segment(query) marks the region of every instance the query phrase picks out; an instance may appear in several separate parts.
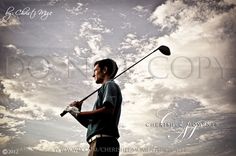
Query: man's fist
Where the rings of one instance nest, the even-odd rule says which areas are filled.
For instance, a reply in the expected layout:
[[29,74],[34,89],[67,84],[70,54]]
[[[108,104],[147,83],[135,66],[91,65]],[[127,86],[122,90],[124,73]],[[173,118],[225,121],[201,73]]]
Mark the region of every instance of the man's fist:
[[70,107],[72,106],[67,106],[65,110],[65,111],[70,112],[74,112],[79,113],[79,109],[76,107],[74,106]]
[[80,111],[81,109],[81,107],[83,103],[83,101],[75,101],[73,102],[68,106],[73,107],[77,107]]

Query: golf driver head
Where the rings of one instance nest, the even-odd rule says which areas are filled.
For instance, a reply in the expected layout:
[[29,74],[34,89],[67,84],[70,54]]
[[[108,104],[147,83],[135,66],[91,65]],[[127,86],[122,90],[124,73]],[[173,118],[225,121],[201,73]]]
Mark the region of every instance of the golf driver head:
[[162,45],[157,49],[161,52],[161,53],[168,56],[171,55],[170,49],[166,46]]

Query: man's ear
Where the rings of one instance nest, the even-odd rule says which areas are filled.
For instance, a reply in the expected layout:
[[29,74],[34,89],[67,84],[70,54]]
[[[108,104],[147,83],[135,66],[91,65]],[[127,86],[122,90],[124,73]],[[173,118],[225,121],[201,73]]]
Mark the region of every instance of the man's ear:
[[104,67],[102,72],[104,73],[102,74],[106,74],[108,70],[107,67]]

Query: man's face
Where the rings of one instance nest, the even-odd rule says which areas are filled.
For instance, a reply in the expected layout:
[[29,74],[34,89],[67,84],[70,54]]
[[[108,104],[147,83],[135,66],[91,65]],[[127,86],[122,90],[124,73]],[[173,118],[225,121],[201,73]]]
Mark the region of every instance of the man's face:
[[96,65],[95,65],[94,69],[94,73],[93,77],[94,77],[96,83],[98,84],[103,83],[105,75],[101,69],[98,64]]

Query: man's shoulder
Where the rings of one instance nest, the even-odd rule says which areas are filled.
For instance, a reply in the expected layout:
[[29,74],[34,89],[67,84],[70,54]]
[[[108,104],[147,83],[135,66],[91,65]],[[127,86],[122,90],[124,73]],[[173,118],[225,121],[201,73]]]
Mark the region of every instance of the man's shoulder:
[[107,81],[104,85],[105,89],[107,87],[112,87],[120,90],[120,88],[118,84],[113,80],[111,80]]
[[106,82],[105,85],[105,86],[109,85],[114,86],[118,86],[118,85],[114,80],[110,80]]

